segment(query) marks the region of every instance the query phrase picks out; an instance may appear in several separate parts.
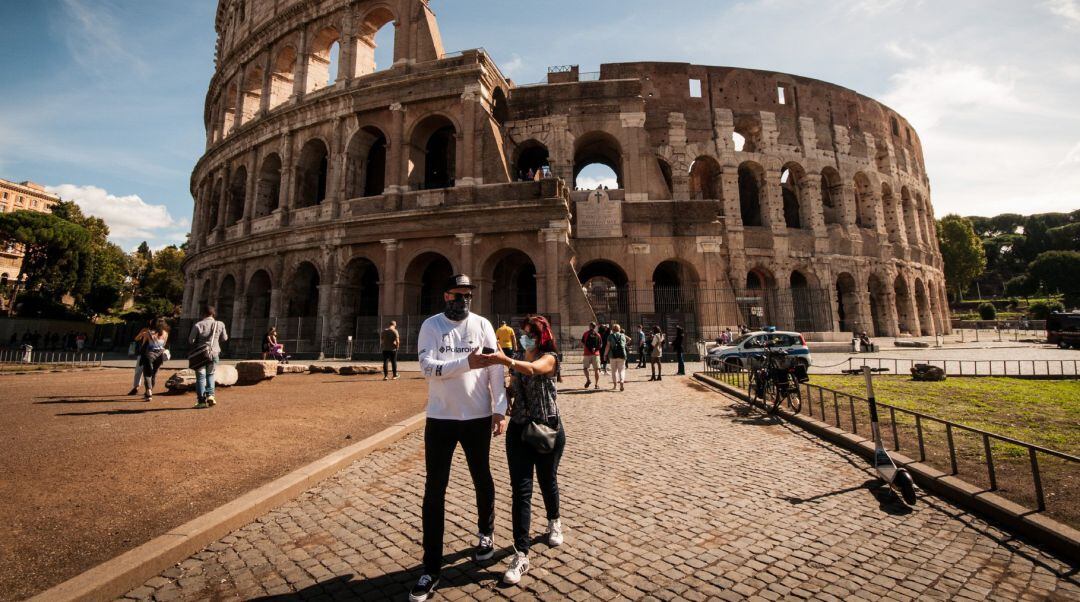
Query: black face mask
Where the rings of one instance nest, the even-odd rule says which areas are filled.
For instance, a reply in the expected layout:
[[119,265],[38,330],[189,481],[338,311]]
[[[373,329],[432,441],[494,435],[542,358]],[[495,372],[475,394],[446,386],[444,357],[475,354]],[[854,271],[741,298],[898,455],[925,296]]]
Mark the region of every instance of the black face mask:
[[443,313],[449,319],[453,321],[461,321],[467,318],[470,314],[472,297],[458,293],[454,293],[452,299],[446,302],[446,308]]

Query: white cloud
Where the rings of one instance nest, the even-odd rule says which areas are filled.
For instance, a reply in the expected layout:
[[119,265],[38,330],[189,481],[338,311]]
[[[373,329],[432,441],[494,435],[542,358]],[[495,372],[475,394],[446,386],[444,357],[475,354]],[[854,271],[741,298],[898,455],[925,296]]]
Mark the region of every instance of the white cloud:
[[524,59],[518,53],[513,53],[510,60],[503,64],[499,67],[503,74],[508,78],[512,78],[525,67]]
[[983,66],[948,61],[940,62],[927,61],[918,66],[900,72],[892,76],[893,89],[882,98],[885,103],[900,112],[919,129],[934,127],[947,117],[976,108],[985,108],[1015,112],[1033,112],[1035,108],[1021,101],[1015,93],[1015,83],[1008,69],[1000,68],[994,73],[990,73]]
[[1080,141],[1074,146],[1072,147],[1058,166],[1061,167],[1072,164],[1080,164]]
[[597,178],[585,176],[579,176],[576,181],[577,188],[584,190],[594,190],[600,186],[605,186],[610,189],[617,189],[618,187],[617,179],[613,177],[603,178]]
[[1066,25],[1072,28],[1076,28],[1080,27],[1080,0],[1048,0],[1043,4],[1054,14],[1063,18],[1067,21]]
[[59,186],[46,186],[48,191],[59,196],[64,200],[73,201],[88,215],[103,219],[110,228],[110,237],[123,246],[131,247],[144,240],[160,246],[183,242],[186,233],[176,229],[189,226],[187,218],[178,220],[172,217],[165,205],[150,205],[137,195],[116,196],[99,187],[64,184]]
[[112,3],[98,1],[91,7],[82,0],[62,0],[65,15],[68,19],[65,39],[74,60],[86,70],[101,74],[109,64],[124,63],[143,75],[148,71],[146,63],[129,50],[131,38],[120,35]]

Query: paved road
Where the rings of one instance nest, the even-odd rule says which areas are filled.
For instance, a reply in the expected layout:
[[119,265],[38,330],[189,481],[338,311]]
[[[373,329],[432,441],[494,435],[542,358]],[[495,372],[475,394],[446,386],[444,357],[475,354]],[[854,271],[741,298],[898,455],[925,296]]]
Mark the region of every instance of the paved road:
[[[558,549],[535,545],[533,569],[515,589],[497,585],[510,549],[483,565],[468,560],[475,514],[463,458],[458,452],[448,500],[447,552],[450,559],[437,599],[692,599],[973,599],[1078,599],[1080,591],[1066,564],[939,499],[923,496],[912,513],[885,494],[871,492],[865,462],[790,427],[745,412],[744,406],[686,380],[670,378],[658,385],[634,381],[624,393],[564,393],[561,398],[569,438],[561,476],[566,543]],[[366,458],[129,593],[129,598],[168,600],[222,600],[287,595],[279,599],[404,599],[408,587],[418,578],[420,501],[423,482],[422,439],[417,434]],[[498,499],[497,545],[509,546],[509,490],[503,444],[498,441],[493,450]]]

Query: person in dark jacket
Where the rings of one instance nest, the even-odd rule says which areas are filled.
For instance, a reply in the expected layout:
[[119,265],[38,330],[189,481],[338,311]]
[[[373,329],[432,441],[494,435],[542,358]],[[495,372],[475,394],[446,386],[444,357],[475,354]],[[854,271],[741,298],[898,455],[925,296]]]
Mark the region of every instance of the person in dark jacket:
[[677,375],[685,375],[684,350],[685,338],[684,329],[680,326],[676,326],[676,334],[672,344],[672,351],[676,354],[678,366]]

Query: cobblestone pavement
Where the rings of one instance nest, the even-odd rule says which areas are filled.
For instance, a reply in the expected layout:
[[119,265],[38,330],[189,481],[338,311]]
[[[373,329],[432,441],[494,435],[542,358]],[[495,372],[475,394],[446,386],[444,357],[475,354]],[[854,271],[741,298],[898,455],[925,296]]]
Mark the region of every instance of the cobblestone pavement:
[[[554,550],[539,542],[533,549],[533,568],[516,588],[498,584],[510,553],[509,490],[503,442],[493,445],[493,467],[498,492],[496,545],[504,546],[492,561],[480,564],[470,560],[475,514],[471,484],[459,449],[448,496],[447,564],[436,599],[676,599],[769,600],[807,598],[826,600],[937,599],[1079,599],[1080,589],[1068,564],[937,498],[922,495],[914,512],[876,489],[864,461],[793,428],[747,412],[745,406],[685,379],[671,377],[661,383],[631,382],[626,393],[564,391],[560,398],[569,437],[560,475],[566,542]],[[298,599],[404,599],[420,573],[420,501],[423,483],[422,439],[419,433],[363,460],[128,593],[128,598],[165,600]],[[534,535],[541,536],[542,500],[535,493]]]

